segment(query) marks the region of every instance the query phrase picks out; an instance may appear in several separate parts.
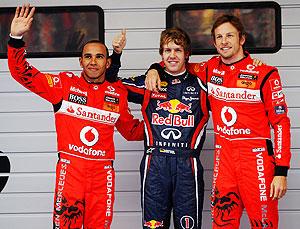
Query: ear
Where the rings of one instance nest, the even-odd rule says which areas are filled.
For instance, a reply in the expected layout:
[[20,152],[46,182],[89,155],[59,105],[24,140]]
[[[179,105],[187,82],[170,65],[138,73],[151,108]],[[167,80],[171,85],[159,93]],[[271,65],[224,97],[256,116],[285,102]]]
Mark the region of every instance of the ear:
[[83,68],[82,60],[82,56],[81,58],[80,56],[79,61],[81,68]]
[[111,65],[111,58],[108,58],[106,64],[106,69],[108,69]]
[[217,49],[217,45],[216,44],[215,39],[213,39],[213,44],[216,49]]
[[241,35],[243,36],[240,38],[240,45],[243,46],[246,40],[246,36],[245,35]]
[[185,53],[185,58],[186,60],[189,59],[190,53],[188,52]]

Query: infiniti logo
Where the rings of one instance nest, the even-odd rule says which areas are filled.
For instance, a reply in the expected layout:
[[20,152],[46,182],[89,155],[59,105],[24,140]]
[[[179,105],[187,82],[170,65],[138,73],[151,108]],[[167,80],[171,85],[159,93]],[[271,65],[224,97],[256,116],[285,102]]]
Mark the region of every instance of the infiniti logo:
[[[221,114],[221,118],[224,124],[228,126],[232,126],[236,121],[237,119],[237,115],[234,109],[231,107],[224,106],[222,109]],[[231,115],[231,120],[227,120],[226,116],[225,115],[226,111],[227,112]]]
[[[80,138],[83,143],[88,146],[92,146],[96,144],[99,139],[99,134],[97,130],[93,127],[89,126],[87,126],[83,128],[80,133]],[[89,132],[94,135],[94,139],[93,140],[89,140],[86,138],[86,134]]]
[[165,139],[170,139],[171,135],[172,137],[172,139],[176,140],[180,138],[181,138],[182,134],[180,131],[174,128],[168,128],[164,129],[161,133],[161,136]]
[[185,89],[188,91],[195,91],[195,88],[191,86],[190,86]]

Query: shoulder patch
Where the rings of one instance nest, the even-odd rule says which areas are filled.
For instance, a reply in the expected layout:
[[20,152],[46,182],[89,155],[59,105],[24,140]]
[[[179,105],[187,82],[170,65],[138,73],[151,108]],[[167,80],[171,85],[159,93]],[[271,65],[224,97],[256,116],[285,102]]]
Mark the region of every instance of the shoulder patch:
[[76,76],[74,73],[70,72],[61,72],[59,75],[66,77],[67,77],[71,78]]
[[47,72],[45,75],[47,82],[49,86],[50,87],[61,88],[62,86],[62,85],[61,81],[60,76],[51,74],[47,74]]

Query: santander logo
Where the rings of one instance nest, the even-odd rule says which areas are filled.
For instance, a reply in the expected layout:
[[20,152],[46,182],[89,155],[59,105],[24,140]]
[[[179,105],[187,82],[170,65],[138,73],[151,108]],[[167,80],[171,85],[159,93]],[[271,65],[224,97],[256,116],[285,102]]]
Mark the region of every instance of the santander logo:
[[228,101],[242,102],[249,103],[261,103],[260,90],[255,90],[243,88],[229,88],[214,84],[208,82],[208,94],[219,100]]
[[69,106],[67,109],[68,112],[70,113],[74,113],[75,112],[73,108],[71,107],[73,106]]
[[80,104],[74,103],[67,101],[64,100],[61,107],[58,112],[58,113],[62,113],[76,118],[83,119],[100,123],[102,123],[110,125],[114,125],[117,121],[120,115],[121,114],[96,108],[87,106]]

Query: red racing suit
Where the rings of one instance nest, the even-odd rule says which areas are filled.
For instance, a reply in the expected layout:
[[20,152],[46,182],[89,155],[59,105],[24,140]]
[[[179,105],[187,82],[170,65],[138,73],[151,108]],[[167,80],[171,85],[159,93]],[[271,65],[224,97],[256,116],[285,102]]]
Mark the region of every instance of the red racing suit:
[[[244,207],[246,208],[251,226],[251,228],[278,228],[278,201],[270,199],[270,186],[274,176],[287,176],[291,156],[290,149],[290,121],[287,115],[287,107],[282,89],[280,77],[276,68],[265,65],[256,67],[252,65],[253,60],[246,52],[246,57],[239,61],[230,65],[223,64],[220,57],[214,57],[206,63],[188,65],[188,70],[202,78],[206,78],[208,89],[208,97],[212,113],[215,136],[215,144],[214,167],[211,202],[213,224],[213,228],[239,228],[240,218]],[[274,130],[274,150],[271,141],[271,126]]]
[[120,81],[112,83],[105,81],[100,84],[92,84],[87,82],[83,76],[77,76],[69,72],[63,72],[56,75],[42,73],[28,63],[25,58],[24,41],[10,38],[8,49],[8,61],[10,72],[14,79],[31,91],[52,103],[54,108],[57,137],[57,144],[59,159],[56,170],[56,182],[53,219],[53,228],[77,228],[96,229],[109,228],[112,220],[114,197],[114,182],[115,174],[112,163],[115,158],[115,154],[113,138],[115,126],[127,140],[143,140],[144,129],[143,123],[133,117],[128,111],[127,96],[127,91]]

